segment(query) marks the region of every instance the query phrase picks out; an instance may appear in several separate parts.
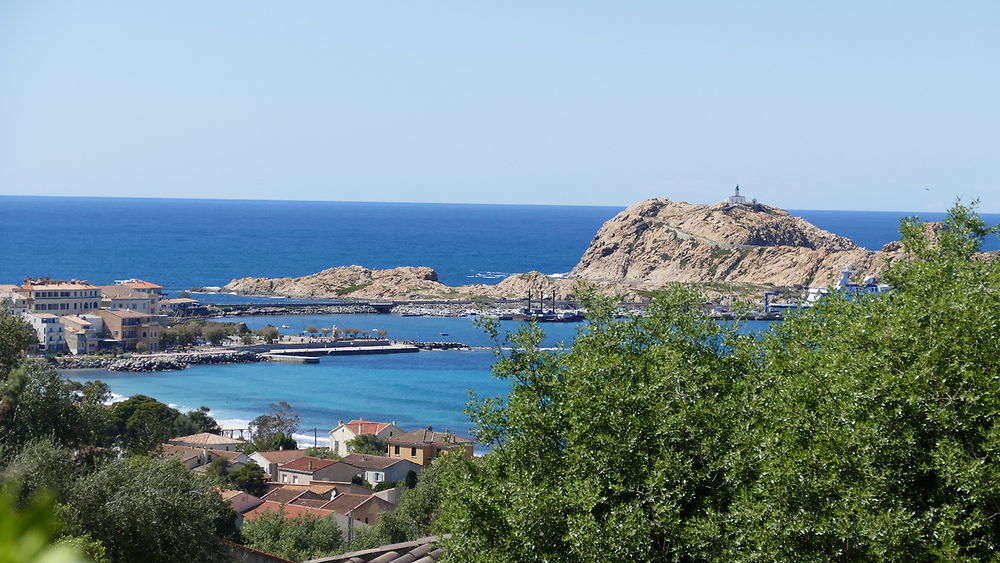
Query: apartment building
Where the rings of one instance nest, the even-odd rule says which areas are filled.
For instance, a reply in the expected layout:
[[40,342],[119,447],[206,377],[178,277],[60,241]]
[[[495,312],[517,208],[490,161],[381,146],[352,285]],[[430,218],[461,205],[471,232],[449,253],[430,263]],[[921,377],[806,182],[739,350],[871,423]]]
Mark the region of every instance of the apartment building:
[[37,349],[44,352],[51,353],[62,351],[66,349],[65,333],[63,325],[59,321],[59,316],[54,314],[46,313],[25,313],[21,315],[32,327],[36,333],[37,341]]
[[28,278],[15,291],[25,299],[25,303],[28,313],[44,313],[58,316],[72,314],[79,314],[99,308],[101,297],[99,288],[79,280],[55,280],[48,278],[42,278],[34,279]]
[[119,284],[99,286],[102,297],[101,304],[102,308],[117,309],[127,309],[142,313],[150,314],[155,313],[157,309],[158,297],[148,293],[133,289],[124,285]]
[[14,314],[20,314],[28,312],[28,301],[26,297],[17,292],[20,286],[9,284],[0,284],[0,306],[7,306]]
[[93,312],[103,320],[105,328],[104,333],[117,342],[124,351],[159,351],[160,338],[159,333],[161,327],[155,316],[148,313],[143,313],[125,309],[116,310],[108,309],[98,309]]
[[99,315],[93,314],[84,315],[67,315],[59,317],[60,324],[62,324],[64,330],[63,334],[66,347],[71,353],[75,355],[96,353],[100,348],[101,335],[104,331],[103,319]]
[[159,303],[163,296],[163,286],[150,282],[135,278],[126,280],[116,280],[115,284],[132,290],[141,293],[146,294],[150,300],[150,313],[157,313],[159,310]]

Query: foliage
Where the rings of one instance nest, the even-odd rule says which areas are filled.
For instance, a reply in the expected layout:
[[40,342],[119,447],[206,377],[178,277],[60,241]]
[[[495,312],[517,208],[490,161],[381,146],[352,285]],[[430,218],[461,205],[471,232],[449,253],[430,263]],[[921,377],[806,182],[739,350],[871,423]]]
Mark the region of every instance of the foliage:
[[312,447],[306,449],[304,455],[324,459],[338,460],[342,457],[327,447]]
[[211,344],[215,346],[219,346],[226,340],[227,334],[227,330],[222,326],[213,323],[212,325],[204,327],[202,331],[202,337]]
[[280,332],[275,326],[268,325],[253,332],[268,344],[272,344],[280,339]]
[[373,489],[374,492],[378,492],[394,488],[399,486],[399,482],[393,481],[383,481],[375,485]]
[[206,406],[201,406],[198,410],[191,411],[183,415],[179,414],[174,426],[174,436],[182,436],[200,433],[217,433],[221,432],[221,428],[215,419],[210,416],[210,408]]
[[289,403],[282,401],[270,405],[271,412],[257,417],[249,423],[249,428],[258,451],[265,451],[269,449],[280,449],[269,447],[275,445],[275,441],[292,436],[298,428],[299,417],[295,409]]
[[6,460],[0,473],[0,483],[7,485],[16,484],[20,490],[22,501],[34,495],[54,494],[58,499],[63,497],[68,487],[78,475],[78,466],[73,460],[71,451],[60,446],[50,437],[40,437],[27,443],[19,449],[11,449],[14,453],[11,459]]
[[80,550],[71,545],[54,542],[61,525],[53,512],[53,502],[50,496],[38,496],[31,502],[16,508],[14,499],[17,495],[12,488],[6,487],[0,493],[0,563],[82,563],[86,561],[82,556]]
[[413,489],[417,485],[418,481],[418,477],[417,472],[411,469],[406,472],[403,483],[406,489]]
[[21,317],[13,313],[7,306],[0,304],[0,383],[5,380],[12,369],[18,365],[28,349],[36,340],[36,333],[29,324],[25,323]]
[[474,399],[469,409],[480,442],[494,444],[490,455],[461,463],[447,478],[438,531],[456,534],[447,542],[450,556],[463,561],[729,560],[768,561],[891,560],[982,560],[994,558],[1000,535],[994,516],[1000,511],[1000,419],[1000,263],[974,257],[982,238],[991,232],[967,207],[957,204],[934,241],[922,225],[903,223],[903,243],[912,260],[897,262],[885,276],[895,289],[886,295],[851,301],[836,295],[775,327],[758,341],[700,317],[697,296],[677,287],[658,298],[645,318],[614,320],[610,302],[589,296],[592,319],[566,353],[539,351],[540,332],[535,326],[509,337],[513,347],[495,365],[495,374],[513,382],[508,397]]
[[314,325],[309,325],[311,326],[306,327],[305,332],[309,333],[315,336],[316,334],[320,332],[320,329]]
[[267,492],[266,478],[263,469],[255,463],[251,462],[240,469],[229,471],[225,478],[225,483],[230,488],[243,491],[255,496],[261,496]]
[[379,438],[373,434],[361,434],[348,441],[345,444],[350,452],[354,453],[370,455],[383,456],[387,454],[387,442]]
[[338,525],[332,517],[321,518],[311,514],[306,514],[301,517],[286,519],[283,511],[269,511],[254,520],[245,523],[241,533],[249,546],[255,549],[281,557],[297,561],[321,557],[336,552],[343,542],[342,535]]
[[75,483],[69,496],[68,518],[72,532],[86,532],[103,544],[112,560],[161,562],[184,561],[217,561],[223,559],[221,545],[215,537],[232,535],[235,515],[207,478],[190,471],[175,459],[131,457],[114,460]]

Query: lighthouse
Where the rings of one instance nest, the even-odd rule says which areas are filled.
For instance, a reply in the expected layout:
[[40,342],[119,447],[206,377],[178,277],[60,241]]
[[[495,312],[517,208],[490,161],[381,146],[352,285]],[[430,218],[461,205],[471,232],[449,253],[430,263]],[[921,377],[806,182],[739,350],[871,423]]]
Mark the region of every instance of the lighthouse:
[[729,204],[746,204],[746,198],[740,194],[740,190],[739,185],[736,185],[734,195],[728,197],[726,201]]

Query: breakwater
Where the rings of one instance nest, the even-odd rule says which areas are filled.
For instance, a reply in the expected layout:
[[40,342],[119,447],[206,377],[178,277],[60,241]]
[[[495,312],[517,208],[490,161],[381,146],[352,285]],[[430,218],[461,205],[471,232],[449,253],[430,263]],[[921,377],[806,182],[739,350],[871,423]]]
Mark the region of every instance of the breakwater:
[[259,353],[245,351],[218,351],[220,352],[141,355],[126,357],[104,356],[68,356],[47,358],[58,369],[105,369],[109,371],[132,372],[148,372],[181,370],[190,365],[248,363],[262,361]]

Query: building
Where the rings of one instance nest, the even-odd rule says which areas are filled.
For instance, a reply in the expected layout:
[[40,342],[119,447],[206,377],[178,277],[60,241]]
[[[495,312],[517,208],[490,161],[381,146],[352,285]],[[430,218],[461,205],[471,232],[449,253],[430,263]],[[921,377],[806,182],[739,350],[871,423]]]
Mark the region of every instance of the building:
[[146,293],[121,285],[106,285],[100,287],[102,297],[101,304],[103,308],[116,309],[127,309],[142,313],[153,314],[157,312],[157,308],[158,298]]
[[430,428],[403,433],[388,439],[387,456],[389,457],[409,460],[424,467],[428,466],[445,451],[456,450],[463,450],[465,458],[470,458],[473,453],[474,440],[454,435],[447,432],[435,432]]
[[28,312],[28,299],[23,295],[18,292],[19,286],[10,284],[0,284],[0,307],[6,305],[14,314],[22,314]]
[[231,438],[209,433],[200,433],[192,435],[179,437],[168,440],[169,444],[199,448],[211,449],[227,451],[237,451],[237,447],[245,443],[245,440],[237,438]]
[[134,311],[126,309],[117,310],[109,309],[98,309],[93,312],[101,317],[105,326],[105,335],[117,342],[122,349],[128,351],[138,350],[155,351],[159,350],[161,326],[154,315]]
[[360,473],[360,469],[340,461],[324,459],[310,456],[304,456],[295,460],[279,465],[277,469],[277,480],[282,483],[303,484],[310,484],[313,480],[332,481],[350,481],[353,476]]
[[297,450],[258,451],[251,454],[248,458],[262,468],[270,480],[278,480],[277,470],[279,465],[290,462],[306,455],[304,450],[297,449]]
[[384,482],[400,482],[404,480],[407,473],[411,470],[418,473],[422,470],[423,466],[406,459],[353,453],[344,457],[341,461],[363,470],[363,479],[374,486]]
[[159,303],[163,295],[163,287],[157,284],[138,279],[130,279],[126,280],[116,280],[115,284],[147,295],[151,302],[151,307],[150,312],[155,313],[159,311]]
[[158,310],[165,313],[169,311],[175,313],[181,313],[200,307],[201,303],[197,300],[189,298],[179,297],[181,298],[169,299],[160,299]]
[[28,277],[15,291],[25,299],[28,313],[45,313],[58,315],[79,314],[100,308],[100,289],[84,281],[76,280],[63,281],[46,278],[33,279]]
[[349,455],[350,451],[345,443],[363,434],[371,434],[383,440],[387,439],[393,436],[402,434],[405,432],[397,426],[395,421],[387,423],[383,422],[364,421],[363,417],[346,423],[341,420],[336,428],[329,432],[329,449],[341,456]]
[[68,350],[75,355],[96,353],[100,348],[101,336],[104,332],[104,323],[100,315],[92,314],[82,314],[80,315],[66,315],[59,318],[59,322],[63,325],[65,342]]
[[733,204],[733,205],[746,203],[746,198],[740,194],[740,189],[738,184],[735,189],[734,195],[728,197],[725,203]]
[[41,352],[52,353],[58,352],[66,350],[65,330],[63,326],[59,321],[59,316],[51,313],[25,313],[21,316],[30,324],[36,333],[37,343],[37,350]]

